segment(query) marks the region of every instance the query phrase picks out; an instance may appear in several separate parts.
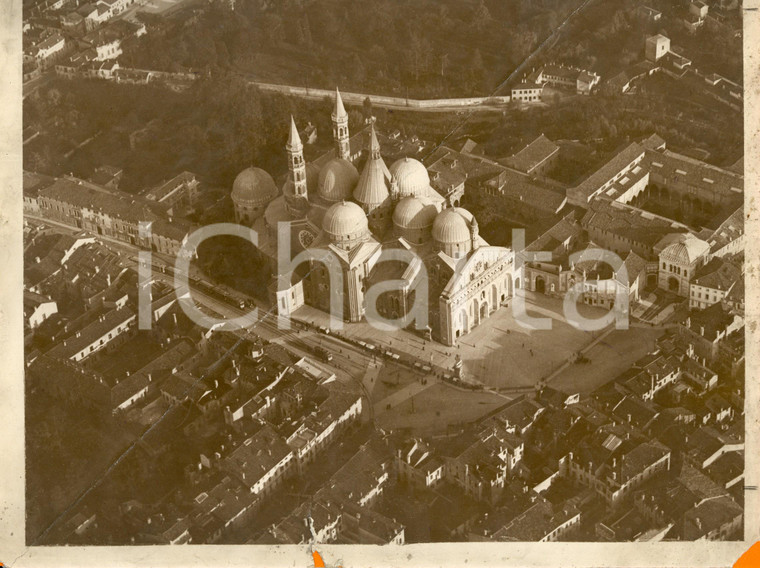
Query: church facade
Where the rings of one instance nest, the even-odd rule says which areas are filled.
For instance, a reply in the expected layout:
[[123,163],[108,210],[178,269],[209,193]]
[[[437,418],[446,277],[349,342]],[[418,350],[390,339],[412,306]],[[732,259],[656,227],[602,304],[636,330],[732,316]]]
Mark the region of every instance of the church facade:
[[[512,296],[515,271],[513,250],[491,246],[479,236],[477,221],[468,210],[453,206],[431,186],[428,171],[420,161],[403,156],[387,168],[373,123],[364,136],[349,136],[348,116],[337,89],[332,117],[334,149],[311,163],[304,160],[303,146],[293,118],[286,147],[289,168],[284,184],[279,188],[270,174],[259,168],[249,167],[238,175],[231,190],[236,222],[256,229],[259,238],[258,249],[270,262],[273,273],[271,295],[280,315],[288,315],[305,303],[349,322],[357,322],[375,313],[388,320],[416,317],[414,322],[406,322],[446,345],[454,345],[458,338],[472,330]],[[384,293],[371,294],[372,287],[385,282]],[[342,276],[336,283],[335,273]]]

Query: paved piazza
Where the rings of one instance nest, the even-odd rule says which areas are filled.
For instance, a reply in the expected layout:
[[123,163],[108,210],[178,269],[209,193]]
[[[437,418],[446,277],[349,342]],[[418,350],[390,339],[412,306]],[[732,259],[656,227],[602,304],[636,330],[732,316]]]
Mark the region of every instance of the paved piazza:
[[[463,358],[466,378],[480,382],[490,388],[508,390],[532,386],[542,379],[548,379],[549,383],[568,390],[588,391],[613,378],[617,369],[623,370],[652,347],[654,338],[661,334],[662,330],[633,326],[627,331],[608,330],[589,332],[577,330],[566,322],[562,308],[562,300],[526,291],[527,314],[533,317],[551,317],[552,330],[528,330],[514,318],[511,300],[509,306],[500,308],[489,318],[459,341],[458,346],[450,347],[429,341],[412,332],[405,330],[387,332],[376,329],[366,322],[345,324],[341,334],[412,355],[425,362],[452,368],[457,354]],[[294,314],[294,318],[320,325],[327,325],[327,315],[305,305]],[[574,353],[590,347],[588,354],[595,365],[570,365],[558,373]],[[579,311],[585,318],[602,317],[607,311],[581,304]]]

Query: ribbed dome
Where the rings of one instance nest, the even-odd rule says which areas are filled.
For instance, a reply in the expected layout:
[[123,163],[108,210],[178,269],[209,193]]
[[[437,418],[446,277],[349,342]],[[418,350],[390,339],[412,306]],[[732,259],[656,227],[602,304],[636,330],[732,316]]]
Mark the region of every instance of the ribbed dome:
[[696,258],[706,255],[710,248],[708,243],[697,238],[692,235],[684,236],[683,241],[674,243],[666,247],[660,254],[661,259],[674,264],[681,265],[690,265]]
[[474,219],[474,217],[472,213],[466,209],[462,207],[453,207],[452,210],[457,212],[459,214],[466,220],[468,224],[472,223]]
[[348,239],[352,239],[366,235],[368,231],[368,223],[367,218],[363,210],[356,203],[343,201],[335,204],[329,207],[325,213],[322,224],[323,229],[334,242]]
[[398,160],[391,165],[389,170],[396,179],[398,184],[399,192],[402,197],[412,195],[422,196],[427,194],[430,183],[429,175],[424,165],[416,159],[411,159],[406,157]]
[[352,198],[353,191],[359,179],[359,174],[356,168],[347,160],[339,158],[334,158],[327,163],[319,172],[319,195],[326,200],[334,202]]
[[270,201],[276,197],[278,193],[276,185],[272,177],[265,171],[259,168],[253,167],[249,167],[241,172],[236,178],[234,182],[231,197],[234,203],[238,204],[256,206],[262,205]]
[[438,212],[435,206],[426,200],[416,197],[403,197],[396,206],[393,215],[393,221],[396,226],[402,229],[422,229],[431,227],[435,220]]
[[433,239],[439,243],[446,244],[453,244],[467,242],[471,239],[470,229],[468,223],[463,216],[455,209],[450,208],[443,211],[437,215],[433,224],[432,233]]
[[384,163],[381,159],[370,159],[365,165],[353,194],[357,202],[367,206],[376,206],[384,203],[388,200],[390,195],[389,191],[391,175]]
[[373,126],[371,126],[370,134],[369,157],[362,171],[357,185],[353,195],[356,201],[362,205],[366,210],[371,211],[389,202],[391,175],[380,154],[380,146]]

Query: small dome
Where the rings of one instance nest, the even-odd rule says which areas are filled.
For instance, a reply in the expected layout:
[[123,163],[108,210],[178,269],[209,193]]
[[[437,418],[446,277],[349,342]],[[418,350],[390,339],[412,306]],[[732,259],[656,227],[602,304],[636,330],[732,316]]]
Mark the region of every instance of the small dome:
[[356,203],[343,201],[335,204],[328,208],[323,218],[322,227],[333,242],[341,242],[363,237],[368,233],[368,220],[363,210]]
[[398,160],[391,165],[389,169],[390,173],[395,177],[398,184],[399,192],[402,197],[412,195],[422,196],[427,194],[430,184],[430,180],[428,172],[424,165],[416,159],[411,159],[406,157]]
[[466,219],[457,209],[450,208],[444,210],[437,215],[433,224],[432,233],[433,239],[439,243],[446,244],[453,244],[467,242],[471,239],[470,228]]
[[475,219],[472,213],[468,210],[462,207],[455,207],[451,209],[458,213],[467,221],[468,225],[472,224]]
[[249,167],[241,172],[236,178],[234,182],[231,197],[234,203],[244,205],[257,206],[262,205],[270,201],[276,197],[278,193],[276,185],[272,177],[265,171],[259,168],[253,167]]
[[319,172],[319,195],[324,199],[328,201],[335,202],[351,198],[354,189],[359,179],[359,173],[352,163],[347,160],[340,158],[334,158],[327,163]]
[[432,226],[437,216],[438,212],[435,206],[427,201],[417,197],[410,196],[402,198],[396,206],[393,215],[393,221],[396,226],[402,229],[424,229]]
[[683,266],[689,265],[698,258],[706,255],[710,248],[708,243],[688,233],[680,242],[674,243],[666,247],[660,254],[660,258],[671,263]]

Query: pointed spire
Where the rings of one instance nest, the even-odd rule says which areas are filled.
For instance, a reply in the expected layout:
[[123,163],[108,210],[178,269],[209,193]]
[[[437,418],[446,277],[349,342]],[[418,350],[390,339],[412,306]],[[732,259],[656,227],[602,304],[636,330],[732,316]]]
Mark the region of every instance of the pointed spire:
[[336,143],[337,154],[340,159],[350,160],[351,155],[350,148],[349,128],[348,125],[349,119],[339,92],[336,86],[336,97],[334,110],[332,116],[333,132],[333,136]]
[[400,198],[400,193],[398,185],[398,181],[395,175],[396,174],[392,174],[391,179],[391,185],[390,189],[391,199],[396,203]]
[[370,137],[370,142],[369,149],[370,159],[376,159],[380,158],[380,146],[378,141],[373,123],[371,126]]
[[340,92],[336,86],[336,95],[334,111],[333,115],[334,119],[337,119],[347,117],[347,113],[344,106]]
[[291,121],[290,132],[287,144],[287,148],[292,151],[293,150],[298,150],[302,149],[302,145],[301,140],[293,117],[291,114]]

